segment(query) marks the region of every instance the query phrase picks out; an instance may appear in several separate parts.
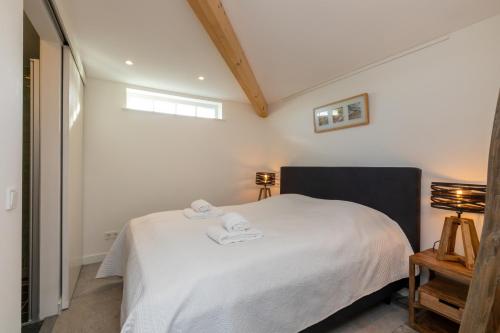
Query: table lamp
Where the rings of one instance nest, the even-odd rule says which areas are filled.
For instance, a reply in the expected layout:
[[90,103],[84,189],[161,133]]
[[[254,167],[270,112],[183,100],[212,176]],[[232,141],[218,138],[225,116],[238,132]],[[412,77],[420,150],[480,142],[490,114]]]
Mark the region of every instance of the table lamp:
[[[432,182],[431,187],[431,206],[436,208],[455,211],[458,216],[446,216],[441,236],[437,256],[438,260],[456,261],[461,262],[469,269],[473,269],[475,260],[479,249],[479,241],[476,229],[472,219],[460,217],[464,212],[477,213],[484,213],[485,206],[486,186],[482,185],[452,183],[436,182]],[[454,252],[455,248],[455,243],[458,226],[460,226],[463,241],[464,251],[464,256],[459,255]]]
[[259,185],[263,186],[260,190],[258,199],[259,201],[263,198],[271,197],[271,190],[267,187],[270,186],[275,185],[275,173],[269,172],[257,172],[256,175],[256,184]]

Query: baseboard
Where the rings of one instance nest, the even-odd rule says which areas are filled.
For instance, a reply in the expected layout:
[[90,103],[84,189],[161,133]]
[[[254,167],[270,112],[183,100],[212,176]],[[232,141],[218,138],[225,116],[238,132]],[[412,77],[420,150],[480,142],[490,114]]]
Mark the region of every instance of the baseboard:
[[87,255],[83,256],[83,265],[85,265],[97,263],[102,262],[107,253],[103,252],[105,253],[99,253]]

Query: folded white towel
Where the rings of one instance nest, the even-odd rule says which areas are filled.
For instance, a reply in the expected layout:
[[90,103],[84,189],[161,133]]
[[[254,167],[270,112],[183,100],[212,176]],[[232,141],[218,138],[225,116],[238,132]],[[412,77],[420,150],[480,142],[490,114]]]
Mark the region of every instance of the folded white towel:
[[215,218],[224,215],[225,213],[222,209],[214,207],[212,209],[204,213],[194,211],[192,208],[187,208],[183,210],[183,215],[189,219],[202,219]]
[[202,213],[206,212],[212,209],[213,207],[210,203],[204,200],[200,199],[198,200],[196,200],[191,203],[191,207],[195,212]]
[[263,237],[263,233],[259,230],[255,229],[250,229],[245,231],[239,232],[229,232],[220,226],[210,226],[207,231],[207,236],[214,241],[219,244],[224,245],[237,242],[241,242],[250,240],[254,240]]
[[241,215],[237,213],[233,212],[231,212],[226,214],[221,218],[223,227],[229,232],[239,232],[248,230],[251,227],[249,221]]

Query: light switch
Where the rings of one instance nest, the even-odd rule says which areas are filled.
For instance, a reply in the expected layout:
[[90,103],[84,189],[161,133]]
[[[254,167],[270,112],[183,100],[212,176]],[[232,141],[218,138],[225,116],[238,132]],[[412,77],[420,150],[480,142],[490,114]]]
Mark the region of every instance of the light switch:
[[14,209],[16,205],[16,199],[17,191],[13,188],[9,188],[6,190],[5,201],[5,210],[9,211]]

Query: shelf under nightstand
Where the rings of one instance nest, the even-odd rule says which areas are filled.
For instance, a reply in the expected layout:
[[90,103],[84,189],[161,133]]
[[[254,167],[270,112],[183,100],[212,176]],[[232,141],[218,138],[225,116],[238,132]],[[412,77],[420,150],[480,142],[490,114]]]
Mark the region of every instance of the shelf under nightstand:
[[[431,249],[410,256],[410,280],[409,313],[410,326],[420,332],[458,332],[460,321],[466,301],[468,290],[468,286],[472,278],[472,271],[466,268],[460,263],[436,260],[437,253]],[[417,292],[415,280],[415,265],[429,269],[430,273],[430,278],[429,282],[421,286]],[[420,298],[416,300],[416,292]]]

